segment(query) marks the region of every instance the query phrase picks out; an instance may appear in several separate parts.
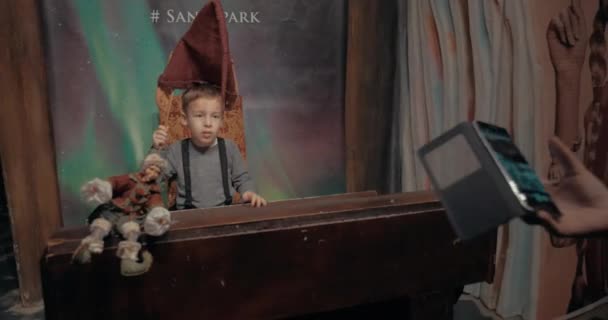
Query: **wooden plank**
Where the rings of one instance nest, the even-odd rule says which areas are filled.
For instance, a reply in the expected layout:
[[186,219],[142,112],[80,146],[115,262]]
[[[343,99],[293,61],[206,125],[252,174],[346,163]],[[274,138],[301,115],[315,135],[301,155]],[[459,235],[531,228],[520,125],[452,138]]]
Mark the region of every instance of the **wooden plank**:
[[390,136],[394,104],[394,88],[397,16],[397,2],[393,0],[354,0],[348,2],[348,34],[345,94],[345,127],[347,191],[351,192],[372,189],[387,194],[388,186],[387,168],[391,156],[388,141]]
[[47,100],[47,87],[40,29],[40,20],[36,1],[0,1],[0,38],[4,46],[0,53],[0,64],[2,68],[0,75],[0,95],[3,100],[0,122],[0,152],[11,220],[22,302],[27,305],[40,301],[42,297],[39,270],[39,264],[46,241],[61,223],[58,199],[58,190],[52,137]]
[[[199,227],[216,225],[220,224],[239,223],[248,221],[252,219],[276,218],[283,214],[288,215],[297,215],[302,213],[300,211],[312,210],[304,205],[303,207],[296,204],[310,202],[316,206],[334,203],[340,203],[347,199],[362,198],[377,196],[376,191],[363,191],[358,192],[306,198],[284,200],[271,202],[263,209],[261,214],[259,214],[260,209],[252,208],[245,204],[232,205],[228,215],[223,207],[172,211],[173,221],[172,229],[179,229],[191,227]],[[81,237],[87,231],[81,227],[72,227],[59,230],[53,237],[54,241],[61,241],[65,238]],[[429,194],[425,195],[421,194],[420,197],[433,197]],[[292,211],[295,203],[298,211]]]
[[[400,212],[406,203],[410,212],[436,208],[440,205],[432,193],[426,192],[407,193],[379,196],[373,196],[376,192],[361,192],[349,194],[300,199],[269,203],[267,207],[261,208],[251,208],[246,205],[240,205],[230,206],[228,210],[224,207],[176,211],[172,213],[174,223],[170,231],[161,241],[177,240],[190,237],[194,234],[200,236],[206,235],[200,229],[221,226],[223,230],[230,226],[243,232],[243,225],[254,222],[279,221],[283,219],[292,218],[300,220],[307,218],[316,219],[316,216],[330,216],[338,220],[343,214],[352,215],[365,209],[368,215],[370,210],[379,209],[386,214],[396,210]],[[87,228],[80,227],[76,228],[68,228],[58,231],[48,243],[47,255],[71,252],[78,246],[80,239],[88,234]]]
[[[152,269],[142,277],[124,278],[119,275],[119,262],[113,249],[108,249],[88,265],[70,265],[71,251],[58,250],[46,257],[44,264],[46,319],[185,319],[194,316],[206,319],[275,319],[331,310],[407,296],[412,296],[485,280],[491,271],[489,261],[494,249],[490,235],[469,243],[454,243],[454,235],[443,210],[436,201],[427,200],[425,209],[418,204],[397,203],[382,195],[378,201],[370,201],[354,209],[346,205],[328,204],[325,208],[329,212],[271,220],[254,220],[235,226],[200,227],[199,234],[191,234],[189,228],[171,232],[177,237],[156,242],[149,248],[155,259]],[[221,208],[228,216],[233,208]],[[353,199],[357,203],[367,199]]]

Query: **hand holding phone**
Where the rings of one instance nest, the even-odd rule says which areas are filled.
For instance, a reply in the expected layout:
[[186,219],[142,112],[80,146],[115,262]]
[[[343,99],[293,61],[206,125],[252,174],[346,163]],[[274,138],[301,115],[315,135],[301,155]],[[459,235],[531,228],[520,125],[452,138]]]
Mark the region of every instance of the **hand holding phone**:
[[557,207],[534,171],[504,128],[478,121],[461,123],[419,149],[418,154],[435,190],[446,210],[451,223],[458,236],[464,240],[470,239],[493,229],[515,217],[520,217],[528,223],[543,223],[543,219],[538,219],[537,212],[541,210],[556,218],[560,216]]

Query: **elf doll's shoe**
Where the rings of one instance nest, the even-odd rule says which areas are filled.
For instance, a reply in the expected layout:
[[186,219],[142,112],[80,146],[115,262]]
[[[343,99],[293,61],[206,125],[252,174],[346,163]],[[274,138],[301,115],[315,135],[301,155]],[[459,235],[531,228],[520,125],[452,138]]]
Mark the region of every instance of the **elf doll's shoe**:
[[138,254],[141,249],[141,244],[135,241],[120,241],[118,245],[117,254],[118,257],[124,260],[127,259],[133,261],[137,261],[138,259]]
[[141,256],[138,261],[134,261],[129,259],[121,259],[121,274],[126,277],[142,275],[148,271],[152,265],[153,259],[152,255],[147,251],[142,251],[140,255]]
[[72,262],[83,264],[90,263],[91,261],[91,254],[98,254],[103,252],[104,243],[103,240],[100,240],[91,236],[88,236],[83,239],[78,247],[73,254],[72,258]]

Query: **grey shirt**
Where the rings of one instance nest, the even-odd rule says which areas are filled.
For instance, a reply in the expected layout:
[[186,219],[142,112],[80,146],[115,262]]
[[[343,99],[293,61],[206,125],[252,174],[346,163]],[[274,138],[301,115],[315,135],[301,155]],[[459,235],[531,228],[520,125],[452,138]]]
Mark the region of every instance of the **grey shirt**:
[[[224,193],[219,153],[219,148],[217,144],[205,149],[199,148],[190,141],[189,148],[192,202],[196,208],[205,208],[223,205],[226,199]],[[235,143],[229,140],[225,139],[228,174],[231,196],[237,191],[242,194],[247,191],[254,191],[254,184],[249,175],[241,154]],[[178,209],[183,209],[185,201],[185,179],[182,159],[181,140],[172,144],[168,148],[158,151],[154,150],[151,152],[157,152],[168,161],[168,167],[165,174],[168,179],[177,176],[177,197],[176,201]]]

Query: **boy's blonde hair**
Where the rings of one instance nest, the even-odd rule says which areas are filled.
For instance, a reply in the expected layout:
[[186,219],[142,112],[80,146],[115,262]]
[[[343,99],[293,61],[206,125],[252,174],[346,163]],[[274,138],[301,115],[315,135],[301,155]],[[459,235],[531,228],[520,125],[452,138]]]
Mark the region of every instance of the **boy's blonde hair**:
[[193,86],[185,91],[182,95],[182,106],[183,112],[187,114],[188,106],[194,101],[200,98],[219,99],[223,111],[224,109],[224,105],[220,89],[218,86],[207,83],[201,83]]

